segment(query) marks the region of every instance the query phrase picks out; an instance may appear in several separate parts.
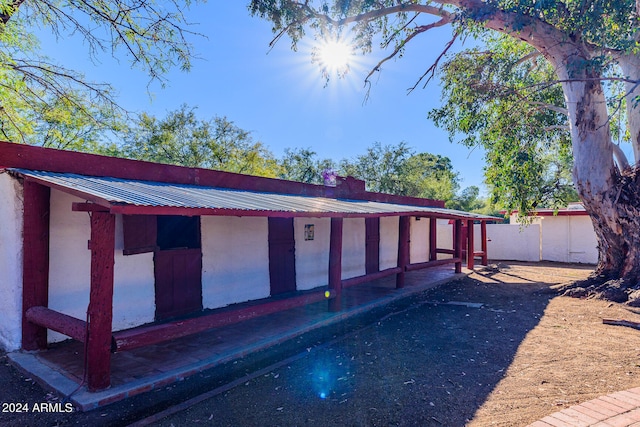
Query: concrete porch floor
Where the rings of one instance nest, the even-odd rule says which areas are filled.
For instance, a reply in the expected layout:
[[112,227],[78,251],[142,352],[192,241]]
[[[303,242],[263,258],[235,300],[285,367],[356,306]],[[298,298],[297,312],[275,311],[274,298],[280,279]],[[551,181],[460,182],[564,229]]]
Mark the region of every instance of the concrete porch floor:
[[452,264],[407,273],[405,288],[395,290],[395,275],[343,289],[342,312],[328,312],[327,300],[252,319],[163,343],[112,354],[111,367],[111,388],[91,394],[83,383],[84,364],[82,343],[70,340],[60,343],[52,344],[48,350],[36,352],[15,352],[8,354],[9,360],[19,369],[40,382],[44,387],[52,389],[64,396],[68,396],[78,409],[86,411],[174,383],[211,367],[240,358],[291,339],[317,328],[332,324],[411,295],[463,277],[471,272],[464,269],[462,274],[455,274]]

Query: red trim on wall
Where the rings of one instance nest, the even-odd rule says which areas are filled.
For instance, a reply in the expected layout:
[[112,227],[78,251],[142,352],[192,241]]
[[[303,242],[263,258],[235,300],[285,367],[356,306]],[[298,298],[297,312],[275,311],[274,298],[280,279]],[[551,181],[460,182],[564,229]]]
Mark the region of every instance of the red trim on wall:
[[47,328],[29,322],[26,316],[26,311],[32,307],[48,305],[49,251],[49,244],[50,188],[31,182],[24,182],[24,191],[23,198],[24,202],[23,231],[23,291],[22,348],[28,350],[47,349]]
[[[462,220],[456,219],[454,223],[454,230],[453,234],[454,240],[453,247],[454,245],[454,258],[461,260],[462,258],[462,247],[463,243],[462,238]],[[455,273],[461,273],[462,269],[462,262],[455,262]]]
[[90,301],[88,310],[89,322],[89,333],[87,345],[87,369],[88,387],[90,391],[96,391],[110,387],[110,361],[112,322],[114,274],[115,228],[115,216],[109,213],[93,212],[91,216],[91,270]]
[[409,248],[410,234],[410,216],[399,216],[399,223],[398,246],[397,265],[401,270],[396,277],[396,288],[400,289],[405,286],[405,271],[406,267],[409,263],[410,247]]
[[83,175],[163,182],[281,193],[336,198],[345,198],[432,207],[444,207],[444,201],[369,192],[364,191],[364,182],[351,177],[339,179],[336,188],[272,178],[261,177],[197,168],[192,168],[90,154],[46,148],[6,142],[0,142],[0,168],[19,168],[64,173],[73,173]]
[[342,280],[342,288],[354,286],[364,283],[383,278],[394,274],[398,274],[402,272],[402,269],[399,267],[394,267],[373,273]]
[[406,271],[414,271],[422,269],[435,267],[439,266],[453,263],[457,263],[461,261],[459,258],[446,258],[448,259],[435,260],[426,262],[411,264],[407,265]]
[[473,271],[474,267],[474,220],[468,220],[467,223],[467,268]]
[[437,218],[430,218],[429,231],[429,261],[433,261],[437,260]]
[[86,322],[68,315],[50,309],[42,306],[35,306],[26,310],[26,318],[32,323],[63,334],[81,342],[85,342],[86,332]]
[[228,209],[210,208],[196,208],[153,206],[121,205],[111,205],[110,212],[115,214],[138,215],[173,215],[196,216],[240,216],[263,217],[311,217],[316,218],[323,217],[336,218],[360,218],[383,217],[397,216],[401,215],[406,216],[418,216],[433,219],[449,219],[453,220],[461,217],[454,214],[438,213],[427,213],[417,211],[405,212],[373,213],[369,214],[357,213],[321,212],[304,212],[259,210]]
[[153,325],[143,326],[124,331],[120,331],[113,334],[117,351],[128,350],[171,340],[205,331],[214,328],[241,322],[246,320],[321,301],[327,298],[322,290],[294,297],[270,301],[237,309],[227,310],[204,315],[193,318]]
[[[557,212],[551,209],[541,209],[536,211],[529,216],[533,216],[545,217],[552,216],[586,216],[590,215],[585,210],[579,209],[562,209],[557,211]],[[517,210],[510,213],[515,214],[519,212]],[[506,211],[501,211],[500,214],[506,214]]]
[[343,228],[343,218],[331,218],[330,238],[329,257],[329,291],[330,295],[335,297],[329,300],[329,311],[336,312],[341,310],[342,276],[342,250]]
[[482,261],[481,261],[484,266],[488,265],[487,243],[487,226],[486,221],[481,221],[481,243]]

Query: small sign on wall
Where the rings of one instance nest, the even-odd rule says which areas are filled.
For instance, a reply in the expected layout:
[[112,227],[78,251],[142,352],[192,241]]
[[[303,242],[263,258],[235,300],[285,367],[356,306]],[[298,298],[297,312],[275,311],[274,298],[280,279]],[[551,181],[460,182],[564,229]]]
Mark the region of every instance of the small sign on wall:
[[305,224],[304,229],[304,237],[306,241],[313,240],[314,240],[314,224]]

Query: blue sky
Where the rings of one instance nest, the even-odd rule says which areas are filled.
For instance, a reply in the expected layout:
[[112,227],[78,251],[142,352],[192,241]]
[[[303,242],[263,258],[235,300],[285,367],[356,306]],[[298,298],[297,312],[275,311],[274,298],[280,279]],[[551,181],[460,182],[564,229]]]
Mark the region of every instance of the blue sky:
[[100,64],[90,63],[87,51],[80,41],[60,40],[57,44],[50,38],[41,40],[50,57],[71,68],[82,70],[88,79],[110,82],[120,93],[119,99],[123,107],[134,112],[146,111],[161,118],[184,103],[197,108],[199,117],[225,116],[241,128],[251,131],[254,139],[262,142],[277,156],[281,156],[287,147],[312,148],[322,158],[342,159],[355,157],[376,141],[386,144],[407,143],[417,151],[448,156],[460,174],[462,187],[482,184],[483,152],[449,142],[446,133],[434,126],[426,117],[428,111],[440,105],[440,89],[436,81],[407,95],[407,91],[433,62],[450,36],[451,28],[434,30],[412,41],[403,58],[387,62],[379,75],[374,77],[369,99],[365,102],[364,78],[368,72],[386,53],[378,51],[357,59],[346,79],[332,79],[326,87],[317,65],[312,64],[309,52],[313,37],[301,43],[297,52],[291,51],[289,40],[283,37],[272,50],[268,46],[273,36],[269,22],[249,16],[245,1],[228,1],[212,0],[206,4],[196,4],[188,14],[194,30],[207,38],[190,38],[200,59],[194,60],[191,72],[171,71],[165,89],[156,84],[148,85],[148,78],[143,72],[130,68],[128,59],[113,60],[108,53],[100,56]]

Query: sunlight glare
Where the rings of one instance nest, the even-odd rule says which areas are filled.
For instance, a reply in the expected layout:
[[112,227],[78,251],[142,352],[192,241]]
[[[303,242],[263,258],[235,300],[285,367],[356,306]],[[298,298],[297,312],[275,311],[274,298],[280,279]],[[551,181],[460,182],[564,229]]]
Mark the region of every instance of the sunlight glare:
[[323,42],[317,49],[317,59],[326,74],[332,75],[336,74],[342,76],[348,72],[353,56],[353,49],[349,43],[341,39],[336,39]]

